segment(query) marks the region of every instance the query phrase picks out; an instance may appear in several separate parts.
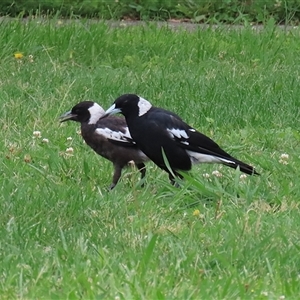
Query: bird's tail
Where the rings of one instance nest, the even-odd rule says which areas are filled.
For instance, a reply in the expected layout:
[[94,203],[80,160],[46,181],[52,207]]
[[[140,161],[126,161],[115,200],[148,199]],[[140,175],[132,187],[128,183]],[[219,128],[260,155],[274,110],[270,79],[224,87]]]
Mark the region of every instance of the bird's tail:
[[237,169],[239,166],[240,171],[241,171],[247,174],[252,175],[260,175],[259,173],[255,171],[254,167],[251,166],[243,162],[233,158],[231,158],[230,161],[223,161],[222,163],[227,166],[233,168]]

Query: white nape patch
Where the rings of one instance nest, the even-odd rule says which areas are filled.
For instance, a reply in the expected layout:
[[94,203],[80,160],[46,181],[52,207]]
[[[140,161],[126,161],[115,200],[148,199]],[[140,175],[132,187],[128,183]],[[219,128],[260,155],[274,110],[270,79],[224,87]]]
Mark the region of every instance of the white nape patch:
[[193,164],[200,163],[224,163],[235,164],[233,161],[222,158],[216,156],[210,155],[205,154],[192,151],[186,150],[187,153],[190,157]]
[[189,131],[194,132],[196,132],[196,130],[192,128],[190,128]]
[[108,128],[97,128],[95,131],[96,133],[109,139],[121,142],[128,143],[134,143],[127,127],[125,129],[125,133],[124,133],[120,131],[114,131]]
[[167,130],[170,134],[172,138],[175,137],[177,137],[178,139],[185,138],[183,139],[188,139],[189,137],[186,131],[184,130],[172,128],[172,129],[167,128]]
[[139,106],[139,112],[138,116],[141,116],[145,114],[150,110],[152,106],[150,102],[145,99],[141,97],[139,97],[138,108]]
[[102,117],[105,113],[104,109],[99,105],[96,103],[95,103],[88,109],[89,111],[91,116],[89,121],[88,124],[96,124],[100,117]]

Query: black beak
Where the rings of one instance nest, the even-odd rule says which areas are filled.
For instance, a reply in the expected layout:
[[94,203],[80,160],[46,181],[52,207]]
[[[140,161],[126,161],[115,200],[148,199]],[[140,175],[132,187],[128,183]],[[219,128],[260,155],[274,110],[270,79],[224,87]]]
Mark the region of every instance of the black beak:
[[59,121],[62,122],[64,122],[70,120],[76,120],[77,116],[76,114],[72,114],[72,113],[73,112],[69,111],[59,117]]

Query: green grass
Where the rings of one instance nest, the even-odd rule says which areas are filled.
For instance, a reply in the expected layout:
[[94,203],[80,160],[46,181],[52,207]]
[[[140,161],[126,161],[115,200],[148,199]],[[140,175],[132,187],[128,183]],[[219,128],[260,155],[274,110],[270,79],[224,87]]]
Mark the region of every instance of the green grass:
[[108,19],[154,20],[187,19],[199,23],[217,24],[224,23],[229,24],[260,23],[264,23],[270,19],[275,20],[277,24],[299,24],[300,16],[300,0],[261,0],[257,1],[239,0],[152,0],[47,0],[37,0],[33,1],[15,0],[2,0],[0,3],[0,15],[13,17],[58,16],[64,18],[89,18]]
[[[177,32],[150,24],[144,27],[129,27],[111,28],[101,23],[76,22],[58,23],[54,20],[50,22],[6,22],[1,25],[0,73],[1,99],[1,157],[0,230],[0,299],[265,299],[297,299],[300,293],[299,214],[300,183],[297,176],[300,164],[299,149],[299,44],[300,30],[294,29],[286,32],[275,28],[270,22],[261,32],[249,28],[230,30],[224,28]],[[196,166],[186,177],[181,189],[172,188],[166,175],[149,162],[145,188],[139,186],[139,172],[134,169],[126,170],[114,191],[107,192],[113,169],[110,163],[92,152],[77,133],[80,125],[75,123],[59,124],[56,118],[81,100],[93,99],[107,109],[116,97],[127,92],[134,92],[148,99],[154,104],[177,112],[184,120],[212,138],[234,156],[256,166],[262,176],[242,179],[237,171],[215,165]],[[279,162],[282,153],[290,154],[286,164]],[[41,131],[42,138],[33,138],[33,131]],[[224,175],[218,178],[211,174],[217,169]],[[24,53],[22,59],[13,58],[16,52]],[[73,155],[65,153],[68,147],[74,147]]]

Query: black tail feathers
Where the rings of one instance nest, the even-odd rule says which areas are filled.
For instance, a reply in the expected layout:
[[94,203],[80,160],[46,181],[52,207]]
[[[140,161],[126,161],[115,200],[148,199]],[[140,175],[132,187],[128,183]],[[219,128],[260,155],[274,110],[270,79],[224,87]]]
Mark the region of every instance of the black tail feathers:
[[253,167],[243,162],[236,159],[232,159],[233,163],[225,163],[223,164],[229,166],[227,167],[235,168],[235,169],[239,168],[241,172],[245,173],[249,175],[260,175]]

